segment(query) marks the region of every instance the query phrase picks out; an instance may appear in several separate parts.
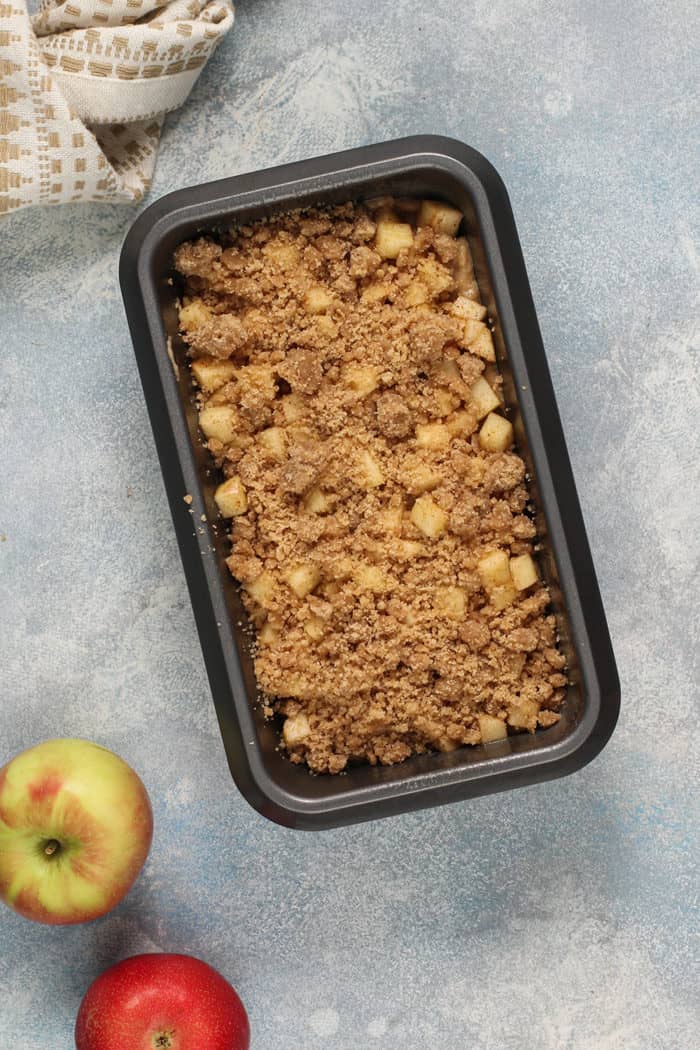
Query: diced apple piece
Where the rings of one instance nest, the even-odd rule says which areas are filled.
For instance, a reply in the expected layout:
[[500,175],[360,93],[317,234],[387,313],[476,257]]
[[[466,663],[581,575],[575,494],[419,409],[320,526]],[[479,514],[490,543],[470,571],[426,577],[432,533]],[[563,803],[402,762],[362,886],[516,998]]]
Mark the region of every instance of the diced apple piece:
[[536,565],[530,554],[527,553],[522,555],[514,557],[510,559],[510,570],[514,586],[519,591],[525,590],[537,582],[539,578]]
[[463,347],[468,348],[471,353],[489,362],[496,362],[495,350],[490,329],[483,322],[472,319],[468,319],[463,322],[463,328],[459,344]]
[[317,514],[325,514],[329,512],[331,508],[331,502],[328,497],[319,486],[313,486],[307,493],[303,501],[304,507],[308,513]]
[[233,362],[209,357],[199,357],[192,362],[191,369],[195,379],[202,390],[206,393],[212,393],[234,378],[236,367]]
[[392,286],[384,282],[375,282],[370,284],[362,291],[361,300],[364,303],[370,303],[382,302],[388,298],[392,291]]
[[473,411],[471,407],[456,412],[446,420],[446,425],[452,437],[462,437],[469,436],[475,428],[477,420],[475,419]]
[[179,311],[179,322],[180,328],[184,331],[192,330],[200,327],[212,318],[212,314],[209,308],[200,300],[194,300],[185,306],[182,306]]
[[299,671],[290,669],[285,671],[279,670],[274,674],[273,685],[275,695],[299,699],[308,698],[309,688],[309,678]]
[[502,586],[512,585],[508,553],[501,550],[495,550],[479,559],[477,563],[477,570],[485,590],[490,591],[497,587]]
[[277,460],[281,462],[286,458],[286,436],[284,430],[280,427],[270,427],[258,433],[257,438],[258,442]]
[[482,449],[491,452],[504,452],[513,444],[513,428],[511,423],[501,415],[491,412],[486,418],[479,432],[479,442]]
[[439,486],[442,481],[442,477],[438,472],[428,465],[419,463],[410,468],[404,480],[404,484],[411,493],[422,493],[431,491]]
[[501,405],[498,397],[485,378],[481,376],[475,382],[470,389],[471,403],[477,411],[478,415],[478,419],[482,419],[495,409]]
[[285,434],[287,441],[287,446],[307,446],[314,441],[314,431],[308,423],[294,423],[285,427]]
[[496,358],[492,335],[490,330],[485,326],[468,344],[469,351],[473,354],[489,362],[495,362]]
[[482,321],[486,318],[487,312],[486,307],[479,302],[461,295],[450,304],[449,309],[450,313],[454,316],[470,320]]
[[380,523],[382,531],[394,535],[400,533],[403,517],[403,509],[401,505],[393,505],[384,509],[380,515]]
[[496,587],[489,592],[489,599],[491,604],[498,610],[502,610],[514,602],[517,596],[517,592],[515,588],[511,583],[507,585]]
[[505,723],[502,719],[486,714],[481,714],[477,716],[483,744],[507,738],[507,727]]
[[234,476],[218,486],[215,492],[214,497],[221,515],[226,518],[242,515],[247,509],[247,498],[245,486],[238,476]]
[[434,200],[423,200],[421,204],[418,215],[417,226],[431,226],[438,232],[451,236],[455,236],[462,220],[463,216],[462,212],[451,206]]
[[426,555],[427,551],[424,545],[416,541],[408,540],[399,540],[396,545],[392,550],[396,555],[402,559],[409,560],[413,560],[419,557]]
[[334,580],[345,580],[350,578],[355,572],[356,566],[354,559],[349,557],[341,557],[333,560],[332,564],[328,568],[328,574],[332,576]]
[[358,585],[363,589],[379,594],[387,590],[388,586],[388,581],[386,576],[378,567],[368,564],[360,564],[355,571],[354,577]]
[[484,367],[483,376],[488,383],[495,389],[498,387],[501,376],[498,368],[495,363],[491,362],[486,364]]
[[436,376],[437,380],[445,384],[456,391],[461,394],[465,391],[465,385],[456,360],[446,358],[439,362],[436,368]]
[[339,332],[338,328],[334,320],[328,314],[319,315],[314,318],[314,325],[317,332],[329,340],[333,340],[337,339]]
[[295,747],[303,743],[309,736],[311,731],[309,721],[307,716],[303,711],[285,719],[282,732],[285,745],[289,748]]
[[432,298],[437,298],[443,293],[453,288],[454,281],[451,272],[437,260],[428,258],[419,261],[417,269],[420,280],[427,288]]
[[359,456],[359,465],[363,487],[369,489],[375,488],[383,484],[385,480],[384,475],[379,464],[369,451],[363,450]]
[[514,701],[508,714],[508,724],[513,727],[534,732],[537,723],[538,707],[536,701],[525,699],[519,699],[518,702]]
[[468,318],[463,321],[462,336],[462,341],[464,346],[468,346],[472,342],[485,331],[488,331],[488,326],[481,321],[473,318]]
[[329,309],[332,304],[332,298],[329,292],[323,286],[314,286],[307,290],[304,297],[304,305],[307,312],[313,315],[323,314]]
[[321,575],[318,567],[310,563],[305,563],[294,566],[283,575],[285,581],[296,595],[302,599],[308,595],[320,581]]
[[280,638],[280,630],[279,625],[275,624],[272,620],[268,619],[258,633],[257,637],[260,644],[265,645],[271,645]]
[[441,736],[434,741],[434,745],[437,750],[444,753],[449,753],[458,749],[462,745],[457,741],[445,736]]
[[477,563],[477,568],[482,584],[488,595],[490,603],[497,609],[502,609],[513,602],[517,596],[510,574],[509,559],[505,551],[496,550],[482,557]]
[[426,303],[429,299],[428,289],[421,281],[412,281],[404,290],[404,304],[408,307],[415,307]]
[[286,421],[289,423],[298,422],[305,414],[305,402],[300,394],[292,392],[282,397],[279,402]]
[[424,495],[415,501],[410,516],[414,525],[430,539],[435,539],[445,532],[448,522],[448,515],[428,495]]
[[411,225],[407,223],[399,223],[381,218],[377,225],[375,240],[375,248],[378,254],[384,259],[395,259],[401,250],[412,247],[413,243],[413,231]]
[[466,298],[479,300],[479,290],[475,279],[472,258],[467,239],[461,236],[457,241],[457,256],[454,267],[455,281],[458,291]]
[[450,441],[450,433],[448,429],[444,424],[438,423],[419,425],[416,428],[416,440],[418,447],[434,450],[438,450],[448,448]]
[[263,251],[268,260],[284,271],[288,271],[296,269],[300,263],[300,254],[298,248],[294,245],[284,241],[281,241],[275,238],[267,242],[263,249]]
[[245,589],[251,598],[263,609],[269,609],[272,603],[274,592],[274,579],[268,571],[265,570],[253,580],[245,583]]
[[323,620],[319,617],[315,615],[311,615],[304,623],[304,631],[312,640],[317,641],[323,637],[325,632],[325,625]]
[[463,589],[455,586],[444,586],[437,589],[433,606],[434,610],[437,615],[456,620],[460,620],[464,618],[466,610],[466,596]]
[[377,388],[379,381],[379,373],[373,366],[357,364],[352,364],[347,366],[343,371],[343,382],[346,387],[349,388],[358,399],[364,398],[373,392]]
[[227,405],[205,407],[199,414],[199,427],[207,438],[215,438],[225,444],[232,442],[237,432],[238,412],[233,406]]

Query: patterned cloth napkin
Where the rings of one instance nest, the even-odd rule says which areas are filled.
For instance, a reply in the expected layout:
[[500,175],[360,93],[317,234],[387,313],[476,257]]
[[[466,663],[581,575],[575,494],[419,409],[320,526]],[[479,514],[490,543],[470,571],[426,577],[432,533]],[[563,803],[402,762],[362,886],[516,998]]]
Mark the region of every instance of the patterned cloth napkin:
[[232,0],[44,0],[38,14],[30,18],[24,0],[0,0],[0,215],[31,205],[47,205],[75,201],[137,201],[145,194],[152,178],[164,114],[182,105],[211,54],[234,23]]

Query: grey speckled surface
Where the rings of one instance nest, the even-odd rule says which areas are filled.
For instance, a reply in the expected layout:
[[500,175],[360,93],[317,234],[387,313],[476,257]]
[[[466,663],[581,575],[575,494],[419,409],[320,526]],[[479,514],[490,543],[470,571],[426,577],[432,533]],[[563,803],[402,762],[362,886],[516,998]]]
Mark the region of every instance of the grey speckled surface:
[[334,833],[303,835],[267,824],[236,794],[225,764],[117,287],[116,256],[133,211],[104,206],[26,213],[0,223],[1,352],[0,357],[0,651],[2,703],[0,762],[29,743],[60,733],[89,736],[117,750],[143,774],[155,803],[155,848],[136,890],[112,915],[88,927],[53,931],[0,913],[0,1048],[6,1050],[70,1050],[74,1015],[84,988],[100,969],[125,954],[152,949],[191,951],[208,959],[236,983],[251,1013],[254,1050],[428,1049],[631,1050],[697,1046],[692,970],[697,961],[693,782],[698,689],[698,353],[697,55],[698,5],[692,0],[625,3],[611,0],[352,3],[250,0],[239,5],[237,26],[198,84],[188,107],[169,120],[152,197],[182,185],[402,134],[434,130],[461,138],[484,152],[500,171],[511,193],[621,673],[624,707],[617,732],[600,759],[572,779]]

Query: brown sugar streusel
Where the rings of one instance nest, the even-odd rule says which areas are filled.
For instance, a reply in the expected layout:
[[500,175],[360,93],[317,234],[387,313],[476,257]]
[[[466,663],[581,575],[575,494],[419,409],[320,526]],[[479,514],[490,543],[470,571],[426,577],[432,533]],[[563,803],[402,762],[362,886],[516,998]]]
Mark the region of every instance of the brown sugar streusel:
[[215,496],[222,516],[231,520],[230,572],[242,583],[244,601],[257,630],[255,670],[269,710],[284,715],[283,742],[291,759],[320,772],[340,772],[350,760],[390,764],[431,748],[445,751],[555,724],[567,681],[548,598],[532,556],[536,530],[529,515],[524,461],[512,450],[513,432],[505,414],[491,333],[478,292],[466,239],[457,235],[462,215],[436,202],[386,199],[289,213],[181,245],[175,264],[184,281],[180,323],[198,390],[200,426],[222,479]]

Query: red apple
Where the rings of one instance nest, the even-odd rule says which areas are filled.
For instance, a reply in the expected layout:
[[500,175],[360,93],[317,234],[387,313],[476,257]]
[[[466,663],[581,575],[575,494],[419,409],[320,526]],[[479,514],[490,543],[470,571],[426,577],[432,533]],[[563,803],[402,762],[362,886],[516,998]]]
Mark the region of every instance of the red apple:
[[117,755],[98,745],[78,739],[52,739],[22,752],[0,770],[0,898],[20,914],[32,920],[52,924],[70,924],[92,920],[109,911],[125,896],[142,868],[152,842],[152,812],[147,792],[137,774]]
[[114,965],[98,977],[89,988],[81,1004],[76,1023],[75,1038],[77,1050],[248,1050],[250,1043],[249,1023],[243,1004],[232,986],[215,970],[204,962],[187,955],[154,953],[135,956]]

